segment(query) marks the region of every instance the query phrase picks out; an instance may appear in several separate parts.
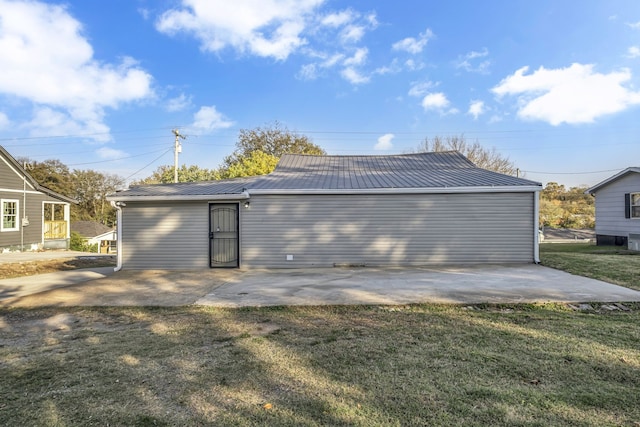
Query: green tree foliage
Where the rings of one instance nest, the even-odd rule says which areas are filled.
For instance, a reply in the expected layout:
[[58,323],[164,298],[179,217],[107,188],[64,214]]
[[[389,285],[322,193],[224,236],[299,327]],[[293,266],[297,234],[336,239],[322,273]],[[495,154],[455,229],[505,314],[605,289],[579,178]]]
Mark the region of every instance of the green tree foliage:
[[270,173],[274,170],[279,160],[279,158],[261,151],[256,151],[249,153],[247,157],[242,157],[227,168],[221,170],[221,178],[225,179],[228,178],[263,175]]
[[224,159],[219,171],[222,177],[250,176],[269,173],[273,171],[280,157],[284,154],[295,154],[326,155],[325,150],[315,144],[306,136],[295,133],[276,122],[269,127],[240,130],[235,151]]
[[413,152],[429,152],[458,151],[464,155],[478,167],[501,173],[515,176],[517,172],[516,166],[507,158],[498,153],[494,147],[488,149],[481,146],[479,142],[469,143],[465,138],[463,134],[459,136],[448,136],[444,137],[436,136],[433,139],[425,138]]
[[27,158],[21,157],[16,159],[20,164],[25,165],[28,173],[41,185],[60,194],[70,197],[70,194],[73,190],[73,183],[70,169],[59,160],[55,159],[45,160],[41,162],[33,161]]
[[71,220],[94,220],[109,226],[115,224],[115,210],[106,199],[107,195],[112,193],[124,186],[124,180],[117,175],[103,173],[91,170],[71,170],[59,160],[52,159],[39,162],[30,160],[26,158],[18,158],[19,163],[27,163],[27,172],[41,185],[58,193],[78,201],[80,203],[71,205]]
[[[178,182],[191,182],[217,180],[221,178],[219,171],[204,168],[194,165],[181,165],[178,169]],[[174,167],[169,165],[162,165],[155,170],[151,176],[132,183],[133,185],[148,184],[155,184],[174,183]]]
[[555,228],[591,228],[595,227],[595,211],[594,198],[586,193],[585,195],[586,186],[572,187],[567,190],[564,186],[555,182],[549,182],[541,192],[540,197],[540,216],[539,220],[541,226]]
[[116,175],[102,173],[91,170],[74,170],[72,174],[72,180],[74,183],[74,189],[71,196],[79,202],[75,209],[76,215],[75,220],[93,220],[110,226],[115,223],[115,210],[106,199],[107,195],[113,193],[124,185],[124,180],[120,177]]
[[71,232],[70,239],[70,249],[76,251],[87,252],[91,252],[98,253],[98,244],[94,244],[92,245],[88,244],[86,240],[83,236],[76,232]]

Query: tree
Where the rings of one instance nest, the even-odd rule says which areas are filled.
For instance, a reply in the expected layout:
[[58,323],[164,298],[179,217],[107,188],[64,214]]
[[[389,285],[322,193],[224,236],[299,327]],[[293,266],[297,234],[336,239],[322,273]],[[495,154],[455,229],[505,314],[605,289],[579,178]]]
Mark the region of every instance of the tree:
[[549,182],[541,192],[540,199],[540,225],[555,228],[593,228],[595,225],[595,210],[593,197],[585,193],[587,186],[576,187],[572,187],[567,190],[564,186],[555,182]]
[[413,152],[429,152],[458,151],[464,155],[478,167],[509,175],[516,175],[517,169],[513,162],[499,154],[494,147],[487,149],[481,146],[479,142],[470,143],[466,141],[464,134],[459,136],[449,136],[445,137],[435,136],[433,139],[425,138]]
[[21,157],[16,159],[20,164],[25,165],[28,173],[41,185],[60,194],[70,197],[73,187],[72,177],[69,168],[59,160],[55,159],[51,159],[38,162],[25,157]]
[[[220,179],[220,173],[216,170],[212,170],[200,167],[196,165],[181,165],[178,169],[178,182],[188,182],[207,181]],[[134,181],[132,185],[149,184],[155,184],[174,183],[174,167],[169,165],[162,165],[155,170],[151,176],[138,181]]]
[[97,221],[106,225],[113,225],[115,222],[115,209],[107,202],[106,197],[120,188],[124,185],[124,180],[120,177],[116,175],[105,174],[91,170],[73,170],[74,192],[70,195],[79,202],[75,210],[74,220],[92,220]]
[[115,221],[115,209],[106,201],[106,196],[121,188],[124,184],[124,179],[117,175],[103,173],[90,170],[69,170],[68,166],[56,159],[51,159],[40,162],[30,160],[26,158],[19,158],[18,161],[23,164],[28,163],[27,172],[41,185],[60,194],[78,201],[78,204],[71,204],[70,220],[91,220],[100,222],[107,225],[112,225]]
[[255,151],[250,153],[247,157],[240,158],[237,162],[233,163],[226,169],[221,172],[221,179],[250,176],[264,175],[269,173],[274,170],[279,160],[277,157],[262,151]]
[[[327,155],[324,149],[315,144],[307,137],[290,131],[276,122],[270,127],[240,130],[235,151],[224,159],[219,171],[221,176],[227,177],[232,175],[237,176],[251,176],[249,175],[238,175],[235,173],[258,174],[266,174],[272,172],[280,157],[285,154]],[[265,156],[254,153],[262,152]]]

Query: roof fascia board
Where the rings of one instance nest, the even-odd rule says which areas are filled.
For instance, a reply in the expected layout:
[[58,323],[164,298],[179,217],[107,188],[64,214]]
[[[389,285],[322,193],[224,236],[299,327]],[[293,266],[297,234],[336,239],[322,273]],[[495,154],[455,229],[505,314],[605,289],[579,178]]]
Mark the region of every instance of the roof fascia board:
[[0,145],[0,151],[2,159],[16,175],[25,180],[28,185],[34,190],[65,202],[70,203],[78,204],[79,202],[73,199],[55,192],[39,184],[17,161],[17,160],[2,147]]
[[584,194],[589,194],[594,195],[594,193],[603,187],[615,181],[620,178],[629,173],[640,173],[640,168],[636,167],[629,167],[597,184],[586,190]]
[[133,196],[119,195],[117,194],[107,197],[107,200],[116,202],[119,201],[125,202],[129,201],[133,202],[146,201],[198,201],[209,200],[213,201],[226,200],[244,200],[250,197],[248,192],[242,192],[244,193],[228,194],[193,195],[168,195],[158,196],[160,195],[152,196]]
[[489,186],[477,187],[448,187],[426,188],[394,188],[362,189],[358,190],[350,189],[283,189],[279,190],[273,189],[249,189],[247,190],[250,195],[271,195],[282,194],[289,195],[321,194],[325,195],[338,194],[356,195],[361,194],[433,194],[456,193],[477,193],[514,192],[536,192],[541,191],[542,186],[535,186],[503,186],[493,187]]

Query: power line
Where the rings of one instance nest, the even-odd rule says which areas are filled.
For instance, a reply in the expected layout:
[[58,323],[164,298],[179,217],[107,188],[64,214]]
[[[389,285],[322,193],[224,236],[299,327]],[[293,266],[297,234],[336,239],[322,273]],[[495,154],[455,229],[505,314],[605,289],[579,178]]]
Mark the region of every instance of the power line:
[[[69,164],[66,166],[74,166],[92,164],[96,164],[114,162],[127,159],[144,156],[155,153],[162,150],[156,150],[154,151],[140,154],[112,159],[99,161],[91,162],[85,162],[81,163]],[[170,150],[172,149],[174,148],[170,148]]]
[[173,150],[173,146],[165,151],[159,156],[143,167],[132,174],[126,177],[124,181],[130,180],[129,179],[145,169],[154,163],[158,160],[163,156],[172,150]]

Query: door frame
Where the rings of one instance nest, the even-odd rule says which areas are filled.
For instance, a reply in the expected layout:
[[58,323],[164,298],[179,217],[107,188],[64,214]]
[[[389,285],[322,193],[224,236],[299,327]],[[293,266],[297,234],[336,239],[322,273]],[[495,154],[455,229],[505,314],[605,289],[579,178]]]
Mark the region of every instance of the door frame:
[[[209,250],[209,268],[240,268],[240,204],[236,202],[209,202],[208,206],[209,240],[208,244]],[[235,265],[213,265],[213,235],[214,231],[212,229],[213,222],[212,221],[212,212],[214,206],[225,206],[234,205],[236,209],[235,222],[236,220],[236,242],[235,246],[236,254],[236,260]]]

